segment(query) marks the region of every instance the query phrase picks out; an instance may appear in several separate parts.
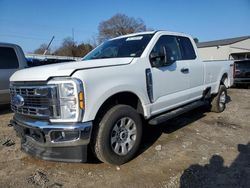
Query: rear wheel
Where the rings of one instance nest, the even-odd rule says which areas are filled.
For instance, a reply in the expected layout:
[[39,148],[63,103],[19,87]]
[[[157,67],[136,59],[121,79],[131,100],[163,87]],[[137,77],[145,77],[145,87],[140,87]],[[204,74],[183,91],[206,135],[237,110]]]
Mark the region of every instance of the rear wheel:
[[224,85],[220,85],[218,94],[212,98],[211,105],[211,111],[214,112],[218,113],[223,112],[226,106],[227,94],[227,90],[225,86]]
[[141,141],[142,133],[142,123],[141,118],[137,111],[131,107],[127,105],[117,105],[112,108],[104,115],[99,124],[94,131],[95,131],[94,135],[93,146],[94,151],[98,159],[102,161],[110,164],[119,165],[125,163],[133,158],[138,150]]

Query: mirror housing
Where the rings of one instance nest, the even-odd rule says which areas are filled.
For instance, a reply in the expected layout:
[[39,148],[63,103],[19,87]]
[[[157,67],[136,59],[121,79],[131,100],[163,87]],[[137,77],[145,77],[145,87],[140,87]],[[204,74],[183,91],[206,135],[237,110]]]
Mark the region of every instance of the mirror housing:
[[175,60],[171,60],[173,59],[169,57],[166,50],[165,46],[162,46],[160,51],[162,52],[151,52],[150,57],[149,55],[150,62],[152,66],[153,67],[157,67],[168,66],[175,62]]
[[152,52],[149,57],[151,65],[153,66],[151,67],[159,67],[163,66],[164,63],[161,61],[162,57],[159,53],[155,52]]

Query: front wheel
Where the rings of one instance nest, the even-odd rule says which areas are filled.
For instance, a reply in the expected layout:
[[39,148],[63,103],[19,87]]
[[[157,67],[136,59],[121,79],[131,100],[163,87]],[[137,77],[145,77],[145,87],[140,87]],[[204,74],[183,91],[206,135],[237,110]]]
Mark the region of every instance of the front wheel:
[[211,111],[214,112],[219,113],[224,111],[226,106],[227,94],[227,90],[225,86],[224,85],[220,85],[219,90],[217,95],[212,98],[211,105]]
[[105,114],[97,127],[95,127],[94,133],[93,148],[96,155],[98,159],[109,164],[120,165],[127,162],[133,158],[138,150],[141,141],[142,135],[142,123],[141,118],[137,111],[131,107],[127,105],[117,105],[112,108]]

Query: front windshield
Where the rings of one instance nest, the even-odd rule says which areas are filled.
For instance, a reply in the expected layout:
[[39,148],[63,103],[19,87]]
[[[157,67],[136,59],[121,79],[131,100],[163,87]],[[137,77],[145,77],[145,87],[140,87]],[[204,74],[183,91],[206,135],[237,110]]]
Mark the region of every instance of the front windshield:
[[154,34],[146,34],[142,35],[139,35],[128,37],[121,38],[107,41],[102,44],[95,49],[82,59],[85,60],[97,59],[108,58],[112,58],[133,57],[140,57],[149,42],[153,35]]

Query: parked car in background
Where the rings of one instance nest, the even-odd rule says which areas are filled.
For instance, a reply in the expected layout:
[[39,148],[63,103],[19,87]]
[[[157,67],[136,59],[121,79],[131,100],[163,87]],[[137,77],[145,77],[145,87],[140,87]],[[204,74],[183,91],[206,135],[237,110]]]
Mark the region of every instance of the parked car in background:
[[73,62],[77,60],[72,59],[64,59],[48,58],[41,59],[33,58],[26,58],[28,66],[28,67],[32,67],[37,66],[46,65],[58,63],[69,62]]
[[53,58],[36,59],[32,58],[26,58],[24,53],[21,47],[15,44],[5,43],[0,43],[0,105],[10,103],[9,84],[9,79],[12,74],[17,70],[29,67],[39,66],[43,65],[59,63],[65,62],[76,61],[72,59],[66,59],[59,58],[61,59]]
[[21,47],[15,44],[4,43],[0,43],[0,105],[9,103],[10,102],[9,85],[9,79],[12,74],[16,71],[23,68],[27,67],[25,56]]
[[239,86],[249,86],[250,84],[250,59],[246,60],[238,60],[234,62],[234,84],[236,87]]

